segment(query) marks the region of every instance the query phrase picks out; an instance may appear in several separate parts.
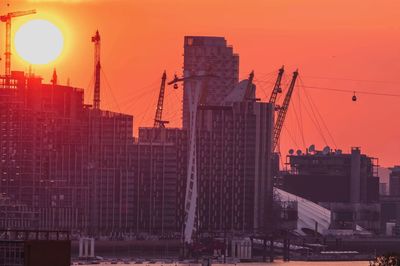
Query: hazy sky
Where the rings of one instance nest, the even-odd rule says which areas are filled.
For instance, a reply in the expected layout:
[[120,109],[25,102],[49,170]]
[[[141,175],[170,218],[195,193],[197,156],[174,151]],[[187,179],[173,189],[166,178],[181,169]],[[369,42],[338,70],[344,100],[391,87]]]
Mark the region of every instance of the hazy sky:
[[[64,33],[66,44],[64,54],[53,64],[33,68],[49,82],[53,67],[57,68],[59,79],[64,84],[69,77],[73,86],[85,88],[87,98],[92,96],[93,48],[90,38],[98,28],[102,37],[102,62],[104,73],[102,80],[102,107],[128,113],[135,116],[135,127],[152,125],[162,71],[166,69],[169,76],[182,72],[183,39],[184,35],[200,35],[223,36],[240,56],[240,76],[244,79],[253,68],[259,96],[264,99],[269,96],[278,68],[282,65],[287,66],[287,80],[295,69],[299,68],[301,79],[293,97],[294,103],[291,107],[282,137],[281,150],[284,155],[289,148],[303,149],[313,143],[321,150],[326,144],[347,151],[353,146],[360,146],[363,152],[380,159],[381,166],[400,164],[400,97],[393,97],[359,94],[357,103],[351,101],[352,94],[311,88],[316,87],[394,94],[400,94],[400,1],[352,0],[194,0],[56,1],[9,1],[10,8],[1,0],[1,12],[36,8],[39,14],[15,19],[13,23],[14,31],[23,23],[34,18],[46,18],[60,27]],[[171,126],[180,126],[181,106],[181,92],[168,87],[164,118],[171,120]],[[26,70],[29,66],[14,54],[13,61],[14,68]],[[4,33],[4,24],[0,28]],[[316,123],[314,117],[319,117]]]

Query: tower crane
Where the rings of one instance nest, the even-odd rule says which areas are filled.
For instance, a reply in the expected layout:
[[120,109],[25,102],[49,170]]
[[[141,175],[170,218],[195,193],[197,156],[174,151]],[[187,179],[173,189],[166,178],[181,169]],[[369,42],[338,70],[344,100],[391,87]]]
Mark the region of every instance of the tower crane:
[[91,40],[94,44],[95,48],[94,57],[94,70],[95,68],[94,77],[95,80],[94,91],[93,108],[98,110],[99,108],[100,110],[100,73],[101,69],[100,56],[100,39],[101,41],[100,35],[98,29],[95,34],[92,38]]
[[293,76],[287,92],[284,101],[282,105],[279,109],[278,117],[275,123],[275,125],[273,135],[272,151],[275,151],[281,132],[285,118],[287,113],[291,98],[298,74],[298,70],[296,70],[293,74]]
[[248,81],[245,92],[243,100],[245,101],[254,99],[253,98],[253,85],[254,71],[252,71],[249,75]]
[[5,76],[8,77],[11,75],[11,19],[17,17],[24,16],[32,14],[36,14],[36,10],[28,10],[26,11],[22,11],[12,12],[5,15],[0,16],[0,18],[1,22],[5,22],[6,24],[6,31],[5,60]]
[[276,81],[271,95],[269,101],[269,103],[271,103],[275,104],[277,97],[278,93],[282,93],[281,84],[282,77],[284,73],[284,66],[282,66],[279,70],[278,76]]
[[162,120],[163,105],[164,99],[165,90],[166,80],[166,72],[164,71],[162,76],[160,89],[157,106],[155,116],[154,123],[154,127],[157,128],[165,128],[165,124],[169,123],[169,121],[166,121]]

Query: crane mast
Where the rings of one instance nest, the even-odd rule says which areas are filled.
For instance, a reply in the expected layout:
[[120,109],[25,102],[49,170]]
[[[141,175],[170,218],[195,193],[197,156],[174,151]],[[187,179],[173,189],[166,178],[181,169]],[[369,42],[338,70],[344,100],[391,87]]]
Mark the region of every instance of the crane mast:
[[279,110],[278,117],[275,124],[273,136],[273,142],[272,151],[275,151],[281,132],[285,118],[287,113],[291,98],[298,74],[298,70],[296,70],[293,74],[293,76],[289,87],[287,92],[283,103]]
[[246,89],[243,100],[245,101],[249,100],[253,100],[253,83],[254,75],[254,71],[252,71],[249,75],[248,82],[246,88]]
[[5,22],[6,24],[6,35],[5,39],[6,43],[5,48],[5,76],[8,77],[11,75],[11,19],[17,17],[24,16],[37,13],[36,12],[36,10],[29,10],[25,11],[22,11],[12,12],[5,15],[0,16],[0,18],[1,22]]
[[96,31],[95,37],[94,35],[91,40],[94,44],[95,45],[94,60],[94,69],[95,67],[94,76],[95,82],[94,89],[93,108],[96,109],[100,109],[100,74],[101,70],[100,55],[100,36],[99,31]]
[[278,93],[282,93],[281,84],[282,77],[284,73],[284,66],[282,66],[279,70],[278,76],[276,81],[271,95],[269,101],[269,103],[271,103],[275,104],[277,97]]
[[166,80],[166,74],[165,70],[162,76],[160,89],[157,106],[155,116],[154,123],[154,127],[157,128],[165,128],[165,124],[170,123],[167,121],[162,120],[162,116],[164,99],[165,90]]

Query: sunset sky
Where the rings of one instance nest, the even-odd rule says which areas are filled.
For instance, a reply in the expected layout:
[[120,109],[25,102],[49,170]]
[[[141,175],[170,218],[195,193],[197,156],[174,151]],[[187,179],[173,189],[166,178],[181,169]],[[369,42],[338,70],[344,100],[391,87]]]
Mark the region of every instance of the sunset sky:
[[[165,68],[170,78],[174,73],[181,74],[183,62],[183,36],[188,35],[224,36],[240,57],[240,77],[245,79],[251,70],[255,70],[255,83],[258,89],[258,95],[264,100],[269,97],[278,68],[284,64],[286,68],[288,81],[294,69],[299,68],[301,81],[296,89],[282,136],[281,150],[284,155],[289,148],[305,150],[312,143],[320,150],[326,145],[348,151],[353,146],[359,146],[365,154],[378,158],[382,166],[400,165],[400,0],[242,0],[148,0],[26,1],[0,1],[2,13],[36,8],[38,14],[14,19],[13,24],[13,33],[24,23],[32,19],[47,19],[62,30],[65,41],[65,48],[61,56],[52,64],[31,67],[49,83],[53,67],[57,69],[60,83],[66,83],[69,78],[71,85],[85,89],[86,102],[90,102],[93,94],[93,45],[90,38],[98,28],[102,38],[101,55],[104,74],[102,78],[102,108],[132,114],[135,126],[152,126],[161,75]],[[164,118],[171,121],[170,126],[180,126],[181,108],[181,91],[168,88]],[[358,102],[351,101],[352,93],[318,89],[314,87],[378,93],[395,94],[399,96],[383,96],[357,93]],[[14,70],[27,70],[29,65],[13,53],[12,64]],[[0,27],[1,55],[4,51],[4,23]],[[313,116],[319,117],[317,122],[313,122]],[[316,123],[320,124],[322,131],[317,129]],[[3,59],[0,71],[4,72]],[[312,102],[316,108],[311,110]]]

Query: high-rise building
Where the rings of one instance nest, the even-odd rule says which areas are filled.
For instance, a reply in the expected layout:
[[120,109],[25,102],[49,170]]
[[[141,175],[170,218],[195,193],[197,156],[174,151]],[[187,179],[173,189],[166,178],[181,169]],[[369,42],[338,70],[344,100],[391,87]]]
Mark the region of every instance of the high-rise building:
[[[214,76],[209,78],[205,79],[204,85],[202,89],[201,100],[204,105],[213,106],[222,105],[222,102],[238,82],[239,78],[239,56],[233,52],[233,48],[227,45],[225,38],[221,37],[195,36],[185,36],[184,41],[184,75],[187,77],[197,75],[201,73]],[[184,85],[183,102],[183,128],[189,128],[189,112],[187,86]]]
[[0,122],[1,130],[0,147],[1,153],[0,170],[1,174],[0,191],[12,200],[37,211],[39,216],[39,228],[47,228],[60,229],[80,226],[85,229],[89,222],[85,214],[88,207],[88,196],[89,189],[87,177],[85,173],[87,157],[86,141],[83,133],[84,121],[83,91],[75,88],[53,84],[42,84],[40,77],[27,76],[22,72],[12,72],[12,76],[8,78],[2,77],[0,81]]
[[96,109],[89,107],[85,107],[83,115],[85,119],[83,133],[86,142],[84,146],[87,148],[87,160],[83,161],[90,191],[88,201],[90,205],[89,210],[86,214],[89,215],[90,226],[88,231],[94,234],[109,234],[115,232],[129,232],[132,227],[132,222],[130,219],[133,215],[133,209],[134,193],[135,185],[133,180],[134,172],[134,167],[130,164],[131,148],[133,144],[133,117],[129,115]]
[[389,179],[389,187],[390,195],[393,196],[400,196],[400,166],[395,166],[392,168],[390,168],[391,171]]
[[183,209],[185,196],[185,192],[187,161],[187,134],[185,130],[174,128],[139,128],[139,135],[138,142],[132,148],[132,155],[135,172],[134,176],[136,200],[134,202],[136,225],[135,232],[139,233],[144,232],[161,235],[167,235],[182,231],[184,218]]
[[28,76],[21,72],[13,72],[11,78],[0,78],[0,126],[1,131],[0,148],[1,152],[0,165],[0,191],[12,201],[25,205],[37,213],[38,219],[37,228],[56,230],[64,229],[95,233],[121,230],[129,226],[126,209],[132,199],[129,195],[132,172],[128,167],[128,146],[133,143],[132,128],[132,116],[97,110],[83,104],[83,91],[72,87],[54,84],[43,84],[40,77]]
[[230,106],[200,106],[198,112],[197,160],[198,186],[197,215],[199,232],[261,232],[267,229],[271,218],[272,198],[271,153],[274,107],[268,103],[246,101],[234,103]]
[[[236,232],[247,233],[262,232],[268,228],[271,219],[272,199],[271,152],[274,108],[271,104],[247,101],[233,103],[229,106],[199,106],[197,120],[197,158],[198,190],[196,218],[197,233],[231,233]],[[158,207],[162,206],[160,201],[162,197],[169,198],[175,197],[176,219],[170,218],[170,225],[176,224],[176,232],[181,232],[183,228],[185,199],[187,180],[188,146],[188,134],[186,129],[139,128],[138,149],[142,149],[142,153],[136,156],[140,162],[136,167],[141,174],[137,177],[143,182],[137,185],[142,191],[137,200],[138,208],[143,208],[140,217],[141,221],[139,226],[143,232],[154,232],[156,228],[151,224],[157,221],[161,222],[162,214],[161,209],[157,211],[149,202],[159,202]],[[174,206],[166,202],[168,208],[173,210]],[[164,155],[167,148],[169,151],[168,156]],[[167,158],[172,159],[171,163],[167,163]],[[160,192],[150,192],[152,188]],[[170,183],[170,187],[161,187]],[[169,180],[164,183],[160,180]]]

